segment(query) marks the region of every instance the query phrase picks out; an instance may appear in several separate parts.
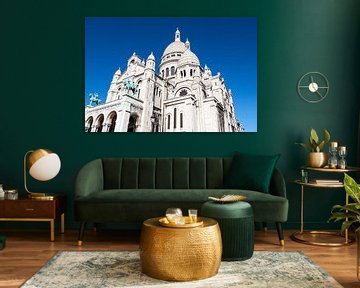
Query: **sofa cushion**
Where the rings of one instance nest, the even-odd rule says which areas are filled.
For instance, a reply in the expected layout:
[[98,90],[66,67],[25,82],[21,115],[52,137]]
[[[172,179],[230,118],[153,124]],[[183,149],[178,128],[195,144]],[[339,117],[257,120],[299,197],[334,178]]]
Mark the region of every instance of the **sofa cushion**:
[[244,154],[236,153],[233,158],[229,173],[224,180],[224,187],[230,189],[240,189],[253,190],[268,193],[269,191],[270,181],[277,161],[280,155],[258,155]]
[[[286,198],[249,190],[240,190],[234,189],[230,190],[224,189],[135,189],[111,189],[101,191],[79,199],[75,200],[76,206],[84,206],[99,207],[94,210],[104,209],[100,207],[116,207],[120,211],[122,206],[136,205],[143,206],[145,210],[152,206],[157,207],[161,206],[164,211],[168,208],[175,205],[180,208],[187,209],[192,207],[199,209],[204,202],[207,201],[209,196],[219,197],[230,194],[243,195],[247,197],[245,201],[250,203],[254,210],[254,220],[259,222],[266,221],[272,221],[285,222],[287,219],[288,201]],[[161,216],[162,215],[156,215],[152,217]],[[188,212],[183,210],[185,214]]]

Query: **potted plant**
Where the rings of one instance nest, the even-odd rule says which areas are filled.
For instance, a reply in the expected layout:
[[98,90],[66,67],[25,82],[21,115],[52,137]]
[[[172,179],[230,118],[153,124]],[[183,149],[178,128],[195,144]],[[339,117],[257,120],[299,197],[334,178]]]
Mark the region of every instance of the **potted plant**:
[[324,148],[326,143],[329,142],[330,138],[330,133],[325,129],[323,129],[323,133],[324,137],[323,140],[320,141],[319,137],[315,129],[311,127],[310,135],[308,143],[297,143],[308,151],[309,151],[308,158],[308,165],[311,167],[315,167],[317,168],[325,166],[327,163],[328,158],[328,154],[324,152]]
[[343,234],[346,229],[353,228],[355,229],[356,238],[357,242],[357,276],[360,281],[360,271],[359,267],[360,261],[360,185],[351,177],[348,174],[344,173],[344,187],[346,192],[354,202],[346,205],[334,205],[331,212],[331,216],[328,221],[342,221],[341,231]]
[[348,229],[353,226],[357,225],[356,232],[360,231],[360,226],[355,224],[360,222],[360,185],[356,183],[356,182],[352,177],[345,173],[344,174],[344,187],[346,192],[355,202],[347,205],[334,205],[331,212],[332,215],[329,220],[339,221],[343,221],[341,229],[342,232]]

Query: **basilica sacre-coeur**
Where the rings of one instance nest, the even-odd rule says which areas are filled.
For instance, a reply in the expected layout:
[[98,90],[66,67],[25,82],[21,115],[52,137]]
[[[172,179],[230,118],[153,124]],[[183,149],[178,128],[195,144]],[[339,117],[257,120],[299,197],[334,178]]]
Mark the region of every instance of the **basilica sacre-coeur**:
[[241,123],[237,120],[231,90],[227,88],[225,82],[220,73],[213,75],[211,71],[207,66],[201,67],[199,59],[191,50],[189,41],[181,42],[180,32],[177,28],[174,41],[167,46],[161,58],[158,73],[155,64],[155,58],[152,52],[147,58],[146,62],[134,53],[128,60],[126,69],[122,74],[119,68],[114,74],[105,100],[103,104],[95,92],[90,95],[90,104],[85,107],[85,132],[241,132],[245,131]]

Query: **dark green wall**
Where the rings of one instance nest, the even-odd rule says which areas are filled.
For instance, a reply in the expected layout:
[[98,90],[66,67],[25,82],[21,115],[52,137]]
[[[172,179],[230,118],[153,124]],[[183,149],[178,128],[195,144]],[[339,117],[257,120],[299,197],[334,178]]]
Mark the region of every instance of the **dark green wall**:
[[[62,170],[54,180],[42,183],[30,181],[29,185],[34,190],[68,194],[67,226],[77,227],[72,218],[72,204],[73,186],[76,173],[83,164],[97,157],[118,156],[214,156],[231,155],[234,150],[261,154],[282,153],[278,166],[286,177],[290,202],[289,221],[286,227],[298,227],[299,188],[290,182],[299,174],[299,167],[305,163],[306,153],[293,142],[306,141],[311,127],[321,130],[326,127],[335,139],[348,147],[350,164],[355,166],[359,109],[360,43],[360,2],[356,0],[301,0],[185,1],[126,1],[112,0],[90,1],[48,1],[2,0],[0,4],[1,97],[0,112],[0,183],[4,183],[5,188],[23,188],[22,169],[23,154],[28,150],[43,147],[57,151],[62,161]],[[250,16],[258,18],[258,132],[241,134],[229,133],[148,134],[142,133],[84,134],[84,16]],[[311,190],[306,194],[307,222],[315,227],[325,227],[331,205],[344,202],[344,193],[340,190]],[[300,77],[308,71],[320,71],[328,77],[331,87],[328,97],[320,104],[309,104],[300,99],[296,92],[296,84]]]

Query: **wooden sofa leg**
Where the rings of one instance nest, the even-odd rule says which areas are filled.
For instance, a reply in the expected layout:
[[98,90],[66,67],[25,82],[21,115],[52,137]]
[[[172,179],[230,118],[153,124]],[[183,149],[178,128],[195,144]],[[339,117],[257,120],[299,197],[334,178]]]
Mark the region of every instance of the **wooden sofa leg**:
[[269,230],[268,229],[267,222],[262,222],[263,229],[265,232]]
[[276,226],[279,239],[280,245],[280,246],[284,246],[284,236],[283,232],[282,223],[280,222],[276,222]]
[[83,243],[83,239],[86,226],[86,222],[81,222],[79,231],[78,240],[78,246],[82,246]]

